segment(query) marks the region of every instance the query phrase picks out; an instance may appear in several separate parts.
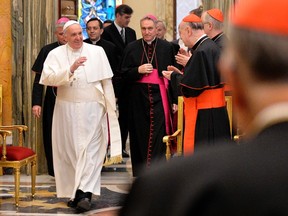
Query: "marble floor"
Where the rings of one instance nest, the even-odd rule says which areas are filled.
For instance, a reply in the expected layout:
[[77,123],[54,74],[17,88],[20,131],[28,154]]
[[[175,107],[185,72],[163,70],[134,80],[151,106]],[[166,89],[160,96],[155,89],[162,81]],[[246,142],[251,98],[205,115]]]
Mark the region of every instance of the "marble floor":
[[31,198],[30,176],[22,174],[20,180],[21,182],[19,207],[17,208],[14,203],[14,180],[13,175],[6,175],[0,176],[0,215],[15,215],[22,216],[31,215],[36,216],[43,215],[47,216],[54,215],[60,216],[77,215],[102,216],[116,216],[127,193],[133,181],[130,158],[124,160],[123,164],[114,165],[103,169],[101,173],[101,197],[92,196],[92,206],[90,211],[83,213],[76,212],[76,210],[66,206],[68,199],[61,198],[57,198],[55,190],[56,190],[54,177],[47,175],[38,175],[36,181],[36,194],[34,199]]

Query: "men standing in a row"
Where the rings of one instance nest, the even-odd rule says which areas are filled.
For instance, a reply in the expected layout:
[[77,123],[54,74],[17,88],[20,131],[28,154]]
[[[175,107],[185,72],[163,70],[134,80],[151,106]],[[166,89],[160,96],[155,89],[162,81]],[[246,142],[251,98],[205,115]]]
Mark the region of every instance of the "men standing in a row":
[[[117,48],[117,53],[119,62],[121,61],[123,54],[124,49],[128,43],[136,40],[136,32],[132,28],[128,27],[129,22],[133,12],[132,8],[128,5],[122,4],[117,7],[115,11],[115,16],[116,16],[115,20],[111,25],[106,27],[102,35],[102,38],[111,42],[115,44]],[[128,135],[128,115],[129,117],[128,108],[128,95],[130,88],[125,81],[121,76],[120,71],[120,64],[118,68],[119,69],[114,72],[113,83],[114,88],[117,100],[119,112],[119,121],[121,133],[122,147],[122,153],[123,157],[130,157],[126,151],[126,143]]]
[[91,18],[86,24],[86,30],[88,34],[89,38],[85,39],[84,42],[91,44],[97,45],[102,47],[104,50],[106,54],[113,72],[116,71],[116,70],[118,66],[118,61],[116,47],[114,44],[109,41],[102,39],[101,36],[103,32],[103,24],[101,20],[97,18]]
[[[224,33],[223,31],[224,25],[224,17],[222,11],[217,8],[214,8],[209,10],[202,13],[201,19],[203,23],[204,27],[204,31],[210,39],[211,39],[217,44],[220,49],[220,53],[223,50],[224,46],[227,42],[228,38],[227,37]],[[233,116],[236,116],[232,114],[233,123],[232,132],[232,137],[234,137],[234,134],[237,134],[237,127],[235,122],[236,118]],[[225,95],[231,95],[231,86],[225,83],[224,89],[225,93]]]
[[156,37],[156,20],[154,16],[146,16],[140,20],[142,38],[127,45],[124,54],[121,70],[123,76],[127,81],[132,90],[126,93],[129,99],[129,128],[130,146],[132,165],[133,175],[138,176],[144,167],[148,167],[152,164],[162,159],[165,160],[165,146],[162,140],[163,136],[170,133],[171,125],[171,113],[170,111],[172,103],[167,96],[168,81],[163,78],[161,72],[166,69],[168,65],[173,65],[175,64],[173,47],[171,43]]
[[183,76],[177,68],[173,67],[168,68],[169,71],[164,71],[163,73],[166,78],[170,79],[174,88],[179,89],[184,98],[184,114],[185,118],[184,139],[184,154],[190,154],[194,152],[194,148],[198,148],[204,145],[214,145],[217,139],[230,139],[230,132],[229,121],[225,103],[224,90],[217,67],[220,54],[220,48],[203,32],[203,24],[200,18],[194,14],[190,14],[184,18],[180,24],[179,32],[182,40],[188,48],[192,48],[193,53],[184,69]]
[[288,215],[287,195],[288,191],[287,183],[288,179],[287,171],[288,139],[288,44],[287,12],[288,0],[274,0],[272,4],[270,0],[237,1],[236,6],[232,5],[233,13],[229,27],[230,39],[225,46],[224,54],[220,63],[221,72],[233,86],[235,106],[243,127],[246,132],[243,145],[217,146],[199,152],[192,157],[166,164],[141,178],[137,178],[119,216],[189,216],[193,215],[210,216],[254,216],[273,215],[284,216]]
[[53,161],[51,137],[52,121],[56,95],[56,87],[47,86],[45,96],[43,110],[42,112],[42,101],[44,89],[43,85],[39,84],[44,62],[49,52],[55,48],[66,43],[64,36],[63,29],[64,24],[70,19],[63,17],[56,22],[55,31],[55,35],[57,39],[57,42],[52,43],[45,46],[41,49],[32,67],[32,71],[35,72],[35,76],[33,85],[32,98],[32,109],[34,117],[40,118],[41,114],[43,115],[42,120],[42,128],[44,149],[47,163],[48,174],[54,177]]

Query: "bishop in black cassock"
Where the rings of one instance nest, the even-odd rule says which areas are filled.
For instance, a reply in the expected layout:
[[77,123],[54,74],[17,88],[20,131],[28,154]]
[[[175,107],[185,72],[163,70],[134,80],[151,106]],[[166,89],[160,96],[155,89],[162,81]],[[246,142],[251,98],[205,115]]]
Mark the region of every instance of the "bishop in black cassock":
[[[129,97],[129,126],[130,146],[132,163],[133,175],[137,177],[144,166],[148,167],[155,161],[165,158],[165,146],[161,138],[168,133],[167,125],[171,128],[170,120],[171,116],[170,108],[172,103],[172,95],[169,96],[169,101],[165,102],[163,92],[161,94],[161,84],[149,81],[147,82],[142,82],[143,79],[147,79],[146,76],[150,77],[150,74],[144,74],[139,71],[140,67],[148,63],[151,63],[156,74],[156,79],[162,80],[163,84],[164,80],[161,71],[166,70],[168,65],[175,65],[173,46],[168,42],[164,40],[156,38],[156,29],[154,20],[148,18],[141,21],[142,25],[147,22],[152,29],[151,32],[149,30],[148,37],[142,29],[143,38],[128,44],[124,52],[123,60],[121,70],[123,76],[131,87],[131,92],[126,92]],[[167,120],[167,113],[164,108],[168,106],[169,115]],[[169,91],[169,87],[167,85],[165,91],[166,96]],[[152,39],[147,42],[147,37]]]

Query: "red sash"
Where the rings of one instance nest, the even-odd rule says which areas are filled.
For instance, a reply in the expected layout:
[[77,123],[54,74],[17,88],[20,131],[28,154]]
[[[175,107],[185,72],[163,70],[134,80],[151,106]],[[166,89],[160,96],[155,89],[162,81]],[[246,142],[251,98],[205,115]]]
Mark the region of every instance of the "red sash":
[[184,141],[184,155],[191,154],[194,152],[195,134],[195,130],[198,111],[200,109],[218,108],[221,107],[225,106],[224,88],[218,88],[216,89],[212,89],[206,90],[197,97],[184,97],[184,114],[185,118]]
[[143,83],[158,84],[160,89],[160,93],[161,95],[162,101],[165,117],[166,133],[169,134],[170,134],[170,121],[171,123],[170,116],[170,112],[168,98],[167,93],[168,85],[168,81],[166,78],[160,77],[159,77],[157,69],[153,69],[152,73],[148,74],[146,74],[139,80],[137,82]]

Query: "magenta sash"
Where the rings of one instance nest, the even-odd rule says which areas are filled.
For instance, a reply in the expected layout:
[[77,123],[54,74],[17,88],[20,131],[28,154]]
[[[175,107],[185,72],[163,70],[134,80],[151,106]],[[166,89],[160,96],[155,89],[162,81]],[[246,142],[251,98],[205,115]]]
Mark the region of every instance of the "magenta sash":
[[162,101],[165,117],[166,133],[169,134],[170,134],[170,112],[168,98],[167,94],[168,84],[168,80],[163,77],[159,77],[157,69],[153,69],[152,73],[148,74],[146,74],[139,80],[136,82],[154,84],[158,84],[160,89],[160,93],[161,95]]

